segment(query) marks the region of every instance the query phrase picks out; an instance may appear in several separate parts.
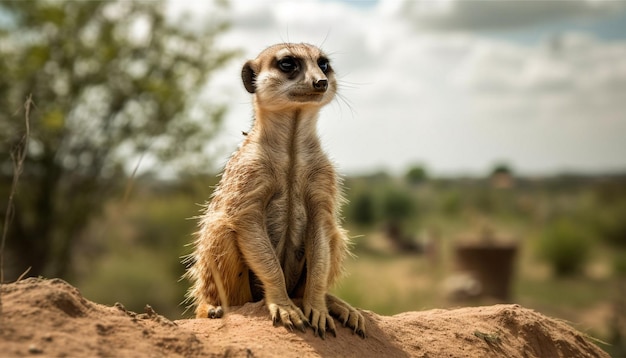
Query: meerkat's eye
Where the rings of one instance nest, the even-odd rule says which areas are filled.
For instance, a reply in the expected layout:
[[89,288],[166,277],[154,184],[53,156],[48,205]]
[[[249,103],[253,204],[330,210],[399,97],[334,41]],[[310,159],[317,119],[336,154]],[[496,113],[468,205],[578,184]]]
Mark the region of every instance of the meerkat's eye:
[[291,73],[297,70],[298,66],[298,64],[295,58],[291,57],[286,57],[279,60],[278,61],[278,67],[282,72],[287,73]]
[[325,58],[321,58],[319,59],[318,60],[318,65],[322,71],[322,72],[327,73],[330,69],[329,60]]

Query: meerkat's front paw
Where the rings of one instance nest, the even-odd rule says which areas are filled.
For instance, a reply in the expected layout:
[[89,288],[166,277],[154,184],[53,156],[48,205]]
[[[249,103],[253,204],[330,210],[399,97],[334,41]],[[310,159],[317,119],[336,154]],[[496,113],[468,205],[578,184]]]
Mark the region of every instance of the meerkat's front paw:
[[325,339],[326,330],[335,336],[336,338],[336,330],[334,322],[327,309],[325,304],[317,305],[310,304],[306,299],[303,303],[304,311],[305,316],[309,319],[310,324],[316,336],[319,335],[320,338]]
[[279,321],[287,328],[293,331],[294,327],[304,332],[306,331],[306,327],[309,323],[302,311],[290,301],[285,304],[269,303],[267,304],[274,325],[277,325]]
[[367,336],[365,328],[365,320],[362,314],[346,302],[332,295],[328,294],[326,295],[329,312],[346,326],[352,328],[354,333],[358,334],[362,338],[366,338]]

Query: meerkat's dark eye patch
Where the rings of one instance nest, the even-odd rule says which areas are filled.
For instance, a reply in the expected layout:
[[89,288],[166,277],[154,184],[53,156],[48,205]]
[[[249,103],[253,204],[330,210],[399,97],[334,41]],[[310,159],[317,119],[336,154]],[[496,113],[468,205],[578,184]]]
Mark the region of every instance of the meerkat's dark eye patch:
[[329,60],[326,58],[323,57],[319,58],[317,62],[319,67],[322,71],[322,72],[326,74],[327,73],[330,71],[330,67]]
[[297,71],[299,67],[298,61],[295,58],[291,57],[285,57],[283,58],[278,60],[277,63],[278,68],[283,72],[288,74]]

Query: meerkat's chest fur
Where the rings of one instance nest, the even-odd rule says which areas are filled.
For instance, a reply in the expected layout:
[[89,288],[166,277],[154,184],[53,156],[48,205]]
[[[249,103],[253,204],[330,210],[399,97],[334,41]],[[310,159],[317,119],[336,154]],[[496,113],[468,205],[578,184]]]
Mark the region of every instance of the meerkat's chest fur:
[[[263,197],[265,201],[262,214],[263,224],[285,275],[285,279],[288,292],[294,288],[304,273],[306,240],[314,228],[308,220],[313,210],[333,210],[338,190],[337,178],[333,167],[321,148],[316,129],[317,111],[293,110],[278,114],[269,114],[259,110],[252,129],[238,151],[229,162],[225,170],[220,187],[229,187],[227,192],[232,193],[232,186],[254,190],[246,184],[264,180],[272,184]],[[245,203],[232,203],[228,205],[236,205],[242,210]],[[213,202],[220,202],[219,190]],[[245,198],[245,193],[241,193],[240,198]]]

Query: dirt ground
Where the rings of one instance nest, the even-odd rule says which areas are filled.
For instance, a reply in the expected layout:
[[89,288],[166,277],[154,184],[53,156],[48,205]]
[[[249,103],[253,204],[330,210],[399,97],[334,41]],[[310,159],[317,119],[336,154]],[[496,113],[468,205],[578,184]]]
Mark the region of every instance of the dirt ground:
[[76,288],[59,279],[48,280],[31,278],[2,286],[2,314],[0,318],[0,356],[5,357],[39,356],[44,357],[174,357],[178,356],[189,357],[398,357],[610,357],[586,337],[566,324],[517,305],[504,305],[404,313],[393,316],[381,316],[365,310],[368,338],[362,339],[346,328],[338,328],[337,337],[329,336],[324,340],[314,336],[312,332],[291,332],[281,326],[273,327],[263,303],[253,303],[231,310],[224,319],[183,320],[171,321],[159,315],[147,306],[145,314],[130,312],[120,304],[110,307],[92,302],[84,298]]

